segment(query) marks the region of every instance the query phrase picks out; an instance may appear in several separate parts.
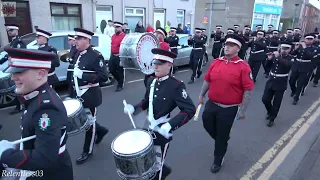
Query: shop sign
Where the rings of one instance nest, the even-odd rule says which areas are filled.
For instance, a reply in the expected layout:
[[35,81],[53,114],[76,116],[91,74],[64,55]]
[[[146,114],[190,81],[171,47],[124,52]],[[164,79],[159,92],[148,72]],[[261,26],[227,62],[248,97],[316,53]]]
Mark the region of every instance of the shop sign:
[[268,14],[272,14],[281,15],[282,11],[282,7],[277,6],[273,6],[261,4],[255,4],[254,12],[257,13]]

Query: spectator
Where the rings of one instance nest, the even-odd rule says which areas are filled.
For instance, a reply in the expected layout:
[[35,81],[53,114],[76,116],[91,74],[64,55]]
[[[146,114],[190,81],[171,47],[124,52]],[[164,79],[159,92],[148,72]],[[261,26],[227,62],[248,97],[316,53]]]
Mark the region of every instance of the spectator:
[[148,26],[146,30],[146,32],[149,32],[154,33],[155,31],[155,29],[150,25],[152,24],[148,24]]
[[130,33],[130,29],[128,28],[128,24],[126,23],[124,23],[122,29],[125,34],[129,34]]
[[143,33],[146,32],[146,31],[143,25],[142,26],[142,21],[139,21],[136,26],[135,31],[135,32],[139,33]]
[[183,28],[185,34],[189,34],[190,36],[191,30],[191,24],[189,23],[188,22],[186,26],[184,26],[184,30]]
[[184,34],[184,32],[182,28],[182,24],[180,23],[179,22],[176,32],[178,34]]
[[168,34],[169,33],[171,28],[171,24],[168,20],[167,23],[165,26],[165,30]]
[[105,29],[105,34],[111,37],[112,37],[112,36],[115,32],[114,26],[113,25],[113,21],[112,20],[108,20],[108,25]]

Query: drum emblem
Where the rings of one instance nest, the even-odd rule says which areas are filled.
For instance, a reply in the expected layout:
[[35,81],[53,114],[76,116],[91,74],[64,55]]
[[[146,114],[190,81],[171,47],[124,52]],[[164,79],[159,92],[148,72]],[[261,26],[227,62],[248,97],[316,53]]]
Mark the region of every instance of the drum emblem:
[[50,125],[50,119],[48,118],[48,114],[42,114],[42,119],[41,117],[38,123],[39,126],[41,130],[45,131]]

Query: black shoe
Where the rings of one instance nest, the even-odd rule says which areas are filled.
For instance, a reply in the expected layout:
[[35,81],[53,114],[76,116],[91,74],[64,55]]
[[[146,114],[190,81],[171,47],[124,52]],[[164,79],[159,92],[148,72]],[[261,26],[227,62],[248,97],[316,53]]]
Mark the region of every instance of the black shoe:
[[224,159],[223,157],[215,157],[215,159],[213,165],[211,167],[211,171],[212,173],[216,173],[219,172],[222,166]]
[[292,103],[293,105],[297,105],[298,101],[296,100],[295,99]]
[[104,137],[108,132],[108,129],[106,128],[102,128],[104,129],[100,131],[102,132],[98,134],[97,132],[97,137],[95,143],[98,144],[101,142]]
[[171,168],[165,165],[163,165],[162,172],[162,176],[161,180],[164,180],[171,174],[172,170]]
[[21,112],[22,111],[23,111],[22,107],[21,109],[16,109],[18,108],[14,109],[11,113],[10,111],[10,115],[13,115]]
[[86,162],[92,155],[92,153],[88,153],[84,152],[77,158],[76,163],[77,164],[82,164]]
[[301,92],[301,96],[304,96],[305,93],[303,92]]
[[291,92],[290,96],[293,97],[295,93],[293,92]]
[[269,120],[267,123],[267,124],[268,127],[272,127],[274,123],[274,121],[273,120]]
[[202,72],[200,72],[197,76],[197,78],[200,78],[202,74]]
[[194,82],[194,80],[191,80],[187,83],[189,84],[193,84]]
[[272,116],[268,113],[267,112],[266,119],[267,120],[269,120],[271,117]]
[[115,91],[116,92],[120,92],[123,88],[123,86],[118,86]]

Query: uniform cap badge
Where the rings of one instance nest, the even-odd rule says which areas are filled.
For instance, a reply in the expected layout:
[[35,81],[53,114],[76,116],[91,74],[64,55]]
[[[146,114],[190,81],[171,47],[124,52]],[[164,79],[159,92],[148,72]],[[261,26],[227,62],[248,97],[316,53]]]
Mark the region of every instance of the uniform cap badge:
[[102,66],[104,65],[101,59],[99,63],[100,67],[104,67]]
[[38,123],[39,126],[41,130],[45,131],[50,125],[51,121],[50,122],[50,118],[48,118],[48,114],[44,113],[43,115],[42,113],[42,119],[41,117]]
[[187,93],[185,89],[184,88],[182,92],[182,96],[185,100],[188,96]]

